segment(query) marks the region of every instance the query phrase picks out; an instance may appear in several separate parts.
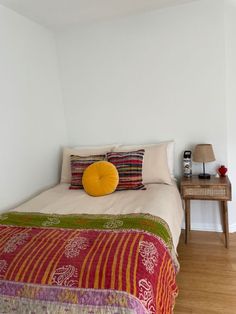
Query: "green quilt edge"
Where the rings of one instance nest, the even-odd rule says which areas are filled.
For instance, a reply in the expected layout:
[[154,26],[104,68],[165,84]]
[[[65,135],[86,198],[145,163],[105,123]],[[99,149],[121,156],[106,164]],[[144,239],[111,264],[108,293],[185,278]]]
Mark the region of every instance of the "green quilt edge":
[[65,215],[57,214],[50,214],[27,212],[8,212],[0,215],[0,225],[4,225],[24,227],[40,227],[57,228],[80,229],[118,230],[128,230],[132,229],[137,230],[142,230],[153,234],[161,238],[169,249],[172,250],[173,246],[170,230],[166,222],[161,218],[148,214],[132,214],[118,215],[96,214],[69,214]]

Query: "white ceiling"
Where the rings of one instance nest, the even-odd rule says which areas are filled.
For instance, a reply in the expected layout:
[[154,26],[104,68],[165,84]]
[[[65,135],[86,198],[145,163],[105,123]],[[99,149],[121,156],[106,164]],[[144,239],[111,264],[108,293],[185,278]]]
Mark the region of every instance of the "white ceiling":
[[197,0],[0,0],[0,4],[1,4],[41,24],[55,29],[64,27],[66,26],[83,22],[89,22],[97,20],[106,19],[124,15],[133,14],[144,11],[163,8],[164,7],[172,6],[195,1]]

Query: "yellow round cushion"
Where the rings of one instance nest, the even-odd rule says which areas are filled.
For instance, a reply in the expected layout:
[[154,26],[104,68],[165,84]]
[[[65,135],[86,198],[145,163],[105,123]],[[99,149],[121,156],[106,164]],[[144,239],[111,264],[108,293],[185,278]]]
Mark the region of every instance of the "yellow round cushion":
[[84,189],[89,195],[94,196],[102,196],[110,194],[115,191],[119,181],[119,177],[118,172],[116,168],[112,163],[105,161],[99,161],[92,164],[86,168],[83,174],[82,181],[82,182]]

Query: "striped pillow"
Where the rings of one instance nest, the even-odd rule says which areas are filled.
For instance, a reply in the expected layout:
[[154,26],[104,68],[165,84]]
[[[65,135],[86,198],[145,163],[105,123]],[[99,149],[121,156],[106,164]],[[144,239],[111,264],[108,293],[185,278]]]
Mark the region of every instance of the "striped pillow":
[[69,189],[83,189],[82,180],[83,173],[86,168],[90,165],[95,162],[104,160],[105,159],[105,155],[100,155],[82,156],[72,155],[70,156],[71,162],[71,184]]
[[116,167],[118,171],[119,175],[119,182],[116,190],[120,191],[123,190],[134,190],[145,189],[145,188],[142,182],[142,167],[144,154],[145,150],[143,149],[138,151],[126,152],[110,152],[106,154],[108,162],[113,163]]

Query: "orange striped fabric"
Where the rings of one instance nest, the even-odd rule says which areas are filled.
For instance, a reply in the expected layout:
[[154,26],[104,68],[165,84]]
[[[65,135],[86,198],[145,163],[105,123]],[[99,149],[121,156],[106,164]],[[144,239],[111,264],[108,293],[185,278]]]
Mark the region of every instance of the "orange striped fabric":
[[0,279],[11,281],[45,285],[95,289],[103,289],[115,291],[123,291],[136,297],[150,313],[170,314],[173,310],[174,300],[178,290],[176,285],[175,278],[177,269],[167,247],[159,237],[147,232],[139,230],[127,230],[121,229],[113,230],[46,228],[9,227],[0,225],[0,244],[2,248],[0,252]]

